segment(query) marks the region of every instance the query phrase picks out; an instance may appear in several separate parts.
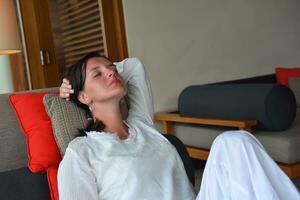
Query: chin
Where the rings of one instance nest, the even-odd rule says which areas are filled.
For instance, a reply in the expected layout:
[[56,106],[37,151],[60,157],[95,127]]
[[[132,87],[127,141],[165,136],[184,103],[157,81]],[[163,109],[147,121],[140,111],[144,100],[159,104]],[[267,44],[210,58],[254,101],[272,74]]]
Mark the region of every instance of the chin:
[[121,99],[126,96],[127,92],[126,88],[122,87],[119,88],[119,89],[115,91],[115,97]]

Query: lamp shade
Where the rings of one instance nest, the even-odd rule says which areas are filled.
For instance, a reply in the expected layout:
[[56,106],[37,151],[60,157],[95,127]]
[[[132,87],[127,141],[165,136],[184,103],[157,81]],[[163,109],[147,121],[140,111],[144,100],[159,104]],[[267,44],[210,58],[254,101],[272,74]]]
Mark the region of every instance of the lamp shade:
[[14,0],[0,0],[0,55],[6,54],[10,54],[20,52],[21,47],[20,45],[20,41],[18,29],[17,24],[15,7],[14,2]]

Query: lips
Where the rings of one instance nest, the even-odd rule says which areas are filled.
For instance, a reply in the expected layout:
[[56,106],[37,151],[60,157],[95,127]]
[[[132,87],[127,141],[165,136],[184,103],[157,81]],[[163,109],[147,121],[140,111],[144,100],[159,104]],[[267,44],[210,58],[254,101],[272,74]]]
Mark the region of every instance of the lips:
[[119,84],[120,82],[120,80],[118,79],[114,79],[107,85],[110,86],[111,86],[115,84]]

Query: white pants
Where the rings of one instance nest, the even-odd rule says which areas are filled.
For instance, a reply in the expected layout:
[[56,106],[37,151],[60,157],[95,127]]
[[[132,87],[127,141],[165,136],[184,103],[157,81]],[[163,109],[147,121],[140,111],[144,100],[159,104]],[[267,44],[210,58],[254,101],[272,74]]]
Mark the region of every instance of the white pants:
[[245,131],[227,131],[218,136],[213,143],[203,175],[200,191],[196,200],[279,200],[300,200],[299,192],[292,182],[271,158],[257,139],[252,135]]

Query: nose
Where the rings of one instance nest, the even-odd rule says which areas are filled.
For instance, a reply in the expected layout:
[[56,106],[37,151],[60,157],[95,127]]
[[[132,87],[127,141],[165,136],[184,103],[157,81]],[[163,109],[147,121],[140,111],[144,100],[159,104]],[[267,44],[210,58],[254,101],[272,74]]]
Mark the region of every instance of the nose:
[[107,77],[111,78],[115,76],[115,70],[111,68],[108,68],[107,71]]

